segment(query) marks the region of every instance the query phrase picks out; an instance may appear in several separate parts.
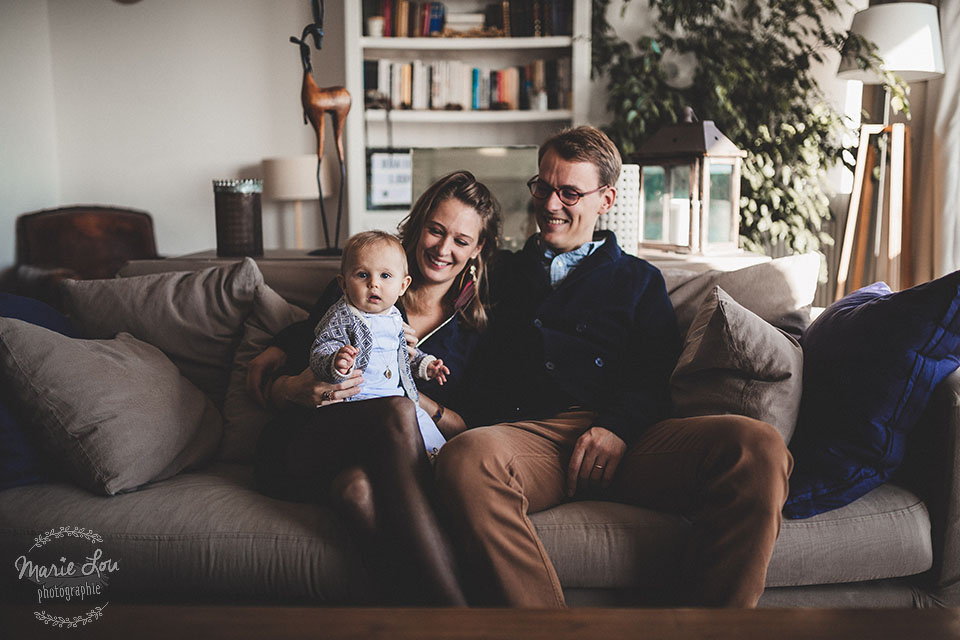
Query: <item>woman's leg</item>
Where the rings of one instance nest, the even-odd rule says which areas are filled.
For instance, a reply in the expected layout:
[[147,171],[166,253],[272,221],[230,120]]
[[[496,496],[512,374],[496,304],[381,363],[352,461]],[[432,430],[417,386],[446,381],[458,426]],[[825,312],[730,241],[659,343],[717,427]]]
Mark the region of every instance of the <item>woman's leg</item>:
[[362,466],[354,466],[346,469],[337,475],[332,482],[329,495],[334,507],[338,510],[349,523],[351,529],[368,539],[373,539],[376,529],[376,512],[373,497],[373,488],[369,477]]
[[360,539],[393,601],[406,604],[462,605],[466,603],[457,578],[454,557],[434,511],[432,498],[433,476],[420,434],[414,404],[407,398],[394,397],[336,404],[311,412],[311,418],[286,444],[284,459],[285,473],[324,491],[317,496],[320,500],[333,484],[333,479],[347,469],[360,468],[339,478],[340,495],[353,503],[348,506],[350,524],[369,534]]

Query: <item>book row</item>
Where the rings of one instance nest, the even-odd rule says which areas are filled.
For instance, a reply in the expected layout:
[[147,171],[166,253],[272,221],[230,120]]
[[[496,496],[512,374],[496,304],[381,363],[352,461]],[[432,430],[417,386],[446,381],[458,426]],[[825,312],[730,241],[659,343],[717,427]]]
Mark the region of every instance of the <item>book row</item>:
[[364,88],[367,108],[430,110],[546,110],[571,108],[571,71],[570,58],[565,56],[556,59],[535,61],[525,64],[496,69],[476,67],[458,60],[410,61],[364,60]]
[[374,16],[383,18],[382,33],[366,34],[387,37],[418,37],[465,34],[513,37],[534,37],[560,35],[570,35],[572,31],[572,0],[504,0],[486,3],[476,13],[448,12],[444,2],[421,2],[413,0],[364,0],[363,12],[365,21]]

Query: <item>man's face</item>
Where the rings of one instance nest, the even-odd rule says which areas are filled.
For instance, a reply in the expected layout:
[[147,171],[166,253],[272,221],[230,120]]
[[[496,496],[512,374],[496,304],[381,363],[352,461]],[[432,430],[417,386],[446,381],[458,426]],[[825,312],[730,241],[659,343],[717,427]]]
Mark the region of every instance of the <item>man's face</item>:
[[597,190],[601,186],[597,168],[593,163],[565,160],[552,149],[545,153],[539,164],[539,180],[554,188],[567,188],[586,194],[573,205],[565,205],[555,191],[545,198],[534,198],[536,219],[541,235],[541,240],[557,253],[561,253],[573,250],[592,240],[594,227],[599,216],[609,210],[615,199],[616,191],[613,185]]

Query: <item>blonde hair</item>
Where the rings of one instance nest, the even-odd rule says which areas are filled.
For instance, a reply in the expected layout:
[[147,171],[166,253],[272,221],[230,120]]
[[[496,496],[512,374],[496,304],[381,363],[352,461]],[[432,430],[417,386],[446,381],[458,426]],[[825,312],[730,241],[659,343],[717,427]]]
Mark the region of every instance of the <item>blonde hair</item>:
[[538,163],[551,148],[565,160],[570,161],[589,162],[597,168],[600,184],[612,186],[616,184],[621,172],[621,156],[615,144],[603,131],[588,125],[563,130],[547,139],[539,148]]
[[[476,277],[475,294],[468,304],[458,311],[468,327],[480,331],[486,328],[488,319],[485,307],[487,300],[487,266],[496,251],[501,224],[500,206],[487,187],[468,171],[461,170],[446,175],[435,182],[418,198],[410,213],[399,225],[399,235],[405,251],[414,283],[422,282],[423,276],[418,267],[415,253],[420,236],[430,214],[445,201],[455,199],[474,210],[481,219],[481,230],[478,242],[481,247],[479,254],[464,267],[456,283],[462,286],[452,286],[446,295],[446,301],[452,305],[461,293],[463,284],[471,266],[475,267]],[[415,286],[406,295],[415,294]]]
[[379,244],[385,244],[392,248],[395,248],[400,256],[403,267],[403,275],[408,275],[407,255],[400,240],[396,235],[384,231],[375,230],[358,233],[350,237],[345,244],[341,260],[341,274],[346,275],[346,271],[351,259],[359,252],[369,247]]

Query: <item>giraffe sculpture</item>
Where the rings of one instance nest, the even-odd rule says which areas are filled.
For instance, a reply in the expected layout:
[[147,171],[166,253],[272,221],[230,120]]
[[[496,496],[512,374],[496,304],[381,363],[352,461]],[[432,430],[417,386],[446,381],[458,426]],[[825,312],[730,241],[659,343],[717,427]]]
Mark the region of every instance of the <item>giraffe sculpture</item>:
[[[345,175],[345,164],[343,144],[343,135],[345,120],[351,106],[351,97],[347,90],[341,86],[319,88],[312,75],[312,67],[307,36],[312,35],[317,50],[321,48],[323,17],[323,2],[311,1],[315,22],[305,27],[300,38],[291,37],[290,41],[299,45],[303,70],[301,97],[305,125],[308,121],[316,131],[317,145],[317,179],[321,217],[326,248],[311,252],[311,254],[340,254],[339,241],[341,225]],[[325,116],[330,113],[333,125],[339,165],[340,180],[335,231],[332,246],[330,240],[321,181],[321,166],[325,135]]]

